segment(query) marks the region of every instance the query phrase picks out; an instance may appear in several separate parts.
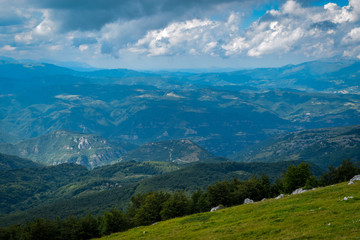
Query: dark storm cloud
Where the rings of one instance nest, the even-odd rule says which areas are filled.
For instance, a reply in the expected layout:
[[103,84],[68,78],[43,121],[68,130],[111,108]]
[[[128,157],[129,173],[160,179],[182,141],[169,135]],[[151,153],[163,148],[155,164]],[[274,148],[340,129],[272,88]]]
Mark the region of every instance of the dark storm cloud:
[[[175,20],[182,16],[189,15],[195,15],[213,8],[215,6],[222,4],[238,2],[241,3],[255,4],[254,1],[248,0],[161,0],[75,0],[50,0],[46,1],[42,0],[31,0],[32,5],[37,8],[50,9],[52,19],[60,23],[61,31],[81,30],[79,31],[96,30],[101,29],[104,25],[118,20],[123,21],[129,21],[144,18],[150,18],[159,15],[165,15],[170,18],[169,20]],[[265,2],[266,0],[256,1],[256,5],[260,2]]]

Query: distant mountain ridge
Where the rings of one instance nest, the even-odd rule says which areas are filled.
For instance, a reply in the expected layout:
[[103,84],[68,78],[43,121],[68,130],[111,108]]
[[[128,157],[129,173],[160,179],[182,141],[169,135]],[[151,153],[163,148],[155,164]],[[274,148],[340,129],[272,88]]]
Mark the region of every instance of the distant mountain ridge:
[[137,145],[172,139],[189,139],[217,156],[228,156],[279,133],[318,128],[334,127],[360,124],[360,94],[358,89],[359,61],[316,61],[277,68],[250,69],[231,72],[209,73],[159,72],[145,72],[120,69],[79,72],[49,64],[10,62],[5,59],[0,62],[0,142],[14,143],[62,129],[98,135],[108,139],[130,142]]
[[189,140],[166,140],[168,141],[154,142],[145,144],[136,149],[129,152],[120,158],[120,161],[135,161],[139,162],[148,161],[157,161],[172,162],[181,164],[192,163],[206,160],[216,157],[196,144]]
[[30,160],[21,158],[17,156],[8,155],[0,153],[0,170],[10,170],[14,169],[31,168],[41,167],[42,165],[38,163],[36,163]]
[[261,143],[244,150],[240,154],[232,156],[233,159],[246,162],[271,162],[291,160],[299,160],[312,162],[325,169],[330,165],[337,166],[341,164],[342,159],[349,158],[355,162],[360,162],[360,125],[352,126],[329,128],[307,130],[279,135]]
[[26,140],[16,144],[0,143],[0,152],[10,154],[21,156],[48,165],[57,165],[63,163],[74,163],[83,165],[91,169],[95,167],[109,164],[113,162],[130,149],[127,149],[131,144],[124,144],[121,147],[121,143],[110,142],[103,138],[95,135],[72,132],[63,130],[55,131],[48,134]]

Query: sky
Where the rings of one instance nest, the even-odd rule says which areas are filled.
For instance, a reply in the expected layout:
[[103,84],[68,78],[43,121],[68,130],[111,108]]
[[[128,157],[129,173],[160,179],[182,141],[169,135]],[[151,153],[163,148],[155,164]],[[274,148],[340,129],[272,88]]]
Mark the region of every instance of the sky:
[[125,68],[143,70],[233,68],[238,69],[260,67],[273,67],[325,58],[346,59],[360,59],[360,0],[327,1],[322,0],[150,0],[0,0],[0,56],[58,63],[65,62],[80,62],[99,68]]

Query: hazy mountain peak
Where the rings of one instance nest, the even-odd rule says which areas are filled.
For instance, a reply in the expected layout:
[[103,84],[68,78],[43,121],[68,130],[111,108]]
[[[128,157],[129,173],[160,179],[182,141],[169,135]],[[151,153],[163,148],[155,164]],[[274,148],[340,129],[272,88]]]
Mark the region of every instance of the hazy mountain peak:
[[183,139],[181,140],[170,140],[158,142],[154,142],[148,143],[132,151],[131,151],[121,158],[122,161],[131,161],[133,160],[141,162],[144,161],[159,161],[181,163],[188,163],[202,161],[212,158],[214,156],[190,140]]

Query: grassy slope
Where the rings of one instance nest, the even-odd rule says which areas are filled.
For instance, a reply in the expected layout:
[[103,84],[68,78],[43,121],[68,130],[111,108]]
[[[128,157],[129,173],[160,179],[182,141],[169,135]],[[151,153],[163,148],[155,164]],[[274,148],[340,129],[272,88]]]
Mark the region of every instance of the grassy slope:
[[[103,238],[104,239],[217,239],[335,239],[360,239],[360,182],[353,185],[348,185],[344,183],[337,185],[323,188],[297,195],[286,196],[282,199],[270,199],[265,201],[252,204],[233,207],[210,213],[203,213],[174,219],[156,224],[151,226],[135,228],[126,232],[114,234]],[[353,198],[346,201],[342,200],[347,196],[353,196]]]

